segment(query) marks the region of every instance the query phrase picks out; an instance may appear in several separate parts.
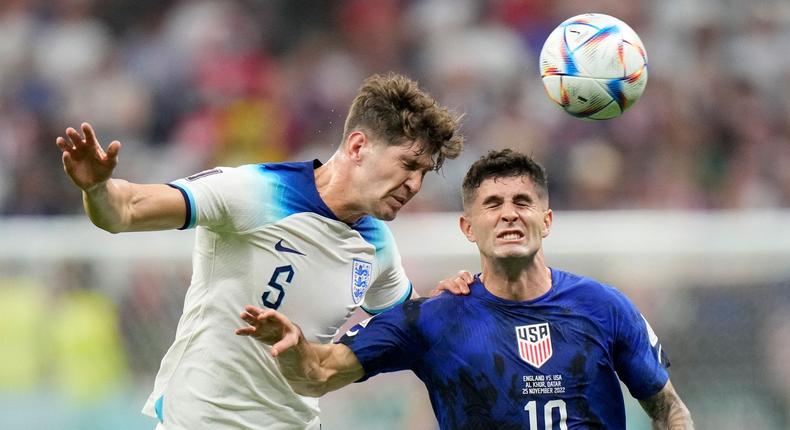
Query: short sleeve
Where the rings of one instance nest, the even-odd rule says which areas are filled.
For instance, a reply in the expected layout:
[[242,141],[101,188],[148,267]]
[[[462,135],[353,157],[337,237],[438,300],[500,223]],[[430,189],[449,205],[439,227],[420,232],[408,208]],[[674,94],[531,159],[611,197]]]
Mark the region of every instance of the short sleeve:
[[426,348],[421,343],[422,337],[419,332],[416,321],[407,317],[410,307],[419,306],[418,302],[425,299],[409,300],[403,304],[387,312],[377,315],[354,326],[343,335],[338,342],[348,346],[355,355],[365,371],[365,375],[358,383],[380,373],[411,369],[414,363],[419,360]]
[[395,307],[409,299],[412,294],[413,287],[406,274],[401,262],[401,258],[394,238],[386,224],[380,221],[376,221],[376,234],[371,240],[376,248],[376,260],[380,268],[378,275],[367,292],[361,304],[362,309],[371,315],[376,315]]
[[667,370],[669,363],[658,339],[647,321],[630,301],[621,295],[619,309],[615,318],[616,329],[615,348],[615,369],[633,397],[637,399],[644,399],[653,395],[663,388],[669,378]]
[[255,169],[247,166],[239,167],[218,167],[195,174],[169,183],[171,187],[178,189],[182,194],[187,204],[187,215],[182,229],[186,229],[203,226],[218,230],[242,231],[252,227],[258,222],[260,206],[266,191],[265,182]]

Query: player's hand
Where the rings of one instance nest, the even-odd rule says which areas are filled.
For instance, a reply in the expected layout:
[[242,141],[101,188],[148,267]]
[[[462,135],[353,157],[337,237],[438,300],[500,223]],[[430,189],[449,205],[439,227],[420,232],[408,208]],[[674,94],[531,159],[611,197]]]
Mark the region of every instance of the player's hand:
[[89,123],[81,123],[82,136],[76,129],[70,127],[65,130],[66,137],[57,137],[56,144],[61,150],[64,169],[74,184],[84,191],[88,191],[95,186],[108,180],[118,162],[118,154],[121,148],[121,144],[118,140],[110,143],[105,152],[98,141],[92,128]]
[[247,305],[244,312],[239,315],[249,326],[236,329],[235,334],[243,336],[250,336],[260,341],[272,346],[272,356],[276,357],[283,352],[296,345],[299,341],[300,331],[298,327],[282,314],[272,309],[265,309],[253,306]]
[[466,295],[470,293],[469,285],[474,282],[474,276],[469,272],[461,269],[455,277],[447,278],[440,281],[435,289],[430,292],[430,297],[434,297],[440,294],[444,291],[447,291],[455,295]]

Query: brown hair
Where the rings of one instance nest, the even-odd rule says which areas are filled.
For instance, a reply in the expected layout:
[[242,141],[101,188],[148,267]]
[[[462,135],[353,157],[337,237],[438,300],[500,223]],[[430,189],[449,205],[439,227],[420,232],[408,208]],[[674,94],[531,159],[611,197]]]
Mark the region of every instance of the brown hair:
[[446,159],[455,159],[463,149],[463,137],[458,130],[461,117],[452,113],[446,108],[438,104],[433,97],[420,89],[416,82],[402,75],[391,73],[386,75],[373,75],[364,81],[351,105],[344,127],[343,142],[353,131],[362,129],[385,141],[387,145],[399,145],[411,141],[419,141],[423,146],[422,150],[430,153],[434,161],[434,167],[437,171]]
[[465,175],[462,185],[462,199],[464,207],[473,200],[477,189],[486,179],[526,176],[530,178],[537,190],[539,198],[543,199],[548,203],[548,180],[544,168],[528,155],[508,149],[497,151],[491,151],[473,164]]

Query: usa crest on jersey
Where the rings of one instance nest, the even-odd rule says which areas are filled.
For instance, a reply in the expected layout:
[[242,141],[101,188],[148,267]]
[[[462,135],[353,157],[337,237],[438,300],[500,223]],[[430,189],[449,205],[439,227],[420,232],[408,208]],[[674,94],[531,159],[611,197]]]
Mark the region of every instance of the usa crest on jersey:
[[545,364],[552,355],[553,351],[549,327],[548,323],[535,324],[516,327],[517,343],[520,358],[532,366],[538,368]]
[[355,304],[357,304],[361,301],[370,285],[372,270],[372,263],[354,259],[352,267],[352,297]]

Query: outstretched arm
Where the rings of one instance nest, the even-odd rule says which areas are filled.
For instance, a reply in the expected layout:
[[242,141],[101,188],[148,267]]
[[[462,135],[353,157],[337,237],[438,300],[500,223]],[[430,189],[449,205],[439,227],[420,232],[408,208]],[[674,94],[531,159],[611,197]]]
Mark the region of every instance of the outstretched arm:
[[186,213],[186,204],[179,191],[163,184],[135,184],[123,180],[110,178],[117,163],[121,144],[117,140],[109,144],[106,153],[98,141],[92,128],[87,122],[80,126],[83,135],[73,128],[67,128],[65,137],[58,137],[55,144],[62,150],[62,160],[65,171],[75,185],[83,191],[83,203],[87,214],[95,225],[110,232],[157,230],[177,228],[184,224]]
[[652,427],[656,430],[694,430],[693,422],[689,411],[677,394],[669,380],[664,387],[656,394],[646,399],[639,401],[642,407],[652,419]]
[[350,384],[364,376],[364,370],[354,354],[347,346],[340,344],[329,344],[325,345],[308,342],[304,337],[300,329],[281,313],[270,309],[264,309],[246,305],[245,310],[240,316],[249,326],[235,330],[236,335],[248,336],[272,346],[272,356],[276,358],[280,370],[295,392],[301,395],[316,397]]

